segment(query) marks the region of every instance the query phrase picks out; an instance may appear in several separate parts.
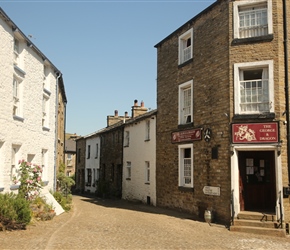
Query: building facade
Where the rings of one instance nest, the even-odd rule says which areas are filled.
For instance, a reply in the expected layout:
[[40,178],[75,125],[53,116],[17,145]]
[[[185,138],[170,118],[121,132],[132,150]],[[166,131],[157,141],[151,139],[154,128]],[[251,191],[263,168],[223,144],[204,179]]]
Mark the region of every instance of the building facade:
[[[285,67],[285,53],[283,43],[283,11],[282,1],[270,0],[238,1],[225,1],[221,0],[214,3],[157,44],[157,101],[158,115],[157,124],[156,167],[157,205],[184,210],[203,217],[205,210],[210,210],[214,213],[216,221],[228,224],[243,211],[265,212],[275,215],[278,221],[290,222],[290,208],[287,190],[289,184],[287,158],[287,124],[284,117],[287,98],[285,91]],[[285,18],[289,19],[289,11]],[[289,30],[285,32],[289,35]]]
[[124,137],[123,160],[123,179],[122,198],[127,200],[138,201],[149,204],[156,205],[156,182],[155,178],[156,142],[156,117],[157,111],[154,110],[138,116],[129,121],[128,120],[124,126]]
[[[20,160],[24,160],[39,165],[43,167],[42,179],[49,190],[55,188],[55,174],[57,163],[57,157],[56,153],[58,149],[57,142],[58,135],[56,131],[58,126],[57,111],[58,105],[65,107],[66,103],[66,99],[62,74],[46,57],[21,31],[11,20],[0,7],[0,28],[1,44],[0,53],[1,61],[0,68],[1,74],[0,78],[1,86],[0,90],[1,100],[0,125],[1,129],[0,136],[0,190],[6,192],[17,190],[20,185],[14,179],[19,177],[18,169]],[[64,121],[65,111],[61,116]],[[66,128],[63,122],[62,128]],[[55,93],[60,93],[60,97]]]

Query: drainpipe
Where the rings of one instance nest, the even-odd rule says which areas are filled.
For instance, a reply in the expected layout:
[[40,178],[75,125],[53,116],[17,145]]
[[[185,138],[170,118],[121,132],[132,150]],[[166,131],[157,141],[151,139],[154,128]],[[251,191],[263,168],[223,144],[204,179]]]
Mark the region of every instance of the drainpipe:
[[283,29],[284,33],[283,37],[284,49],[284,61],[285,81],[285,88],[286,116],[286,126],[287,146],[287,155],[288,175],[288,194],[289,196],[290,182],[290,130],[289,125],[290,127],[289,120],[289,93],[288,74],[288,47],[287,49],[288,42],[287,19],[286,0],[283,0]]
[[55,105],[56,103],[55,112],[55,144],[55,148],[54,171],[54,179],[53,190],[56,191],[56,176],[57,162],[57,158],[58,150],[57,152],[58,144],[58,95],[59,89],[58,91],[59,82],[59,78],[63,75],[59,72],[57,72],[56,85],[56,98]]

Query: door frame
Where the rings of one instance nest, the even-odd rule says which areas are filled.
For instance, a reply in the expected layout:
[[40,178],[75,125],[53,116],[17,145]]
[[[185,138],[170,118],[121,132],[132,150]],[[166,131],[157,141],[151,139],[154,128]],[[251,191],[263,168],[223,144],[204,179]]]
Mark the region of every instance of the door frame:
[[[239,170],[238,157],[239,151],[274,151],[275,170],[276,186],[276,204],[275,209],[277,218],[280,218],[279,199],[279,191],[283,192],[282,177],[282,173],[281,156],[278,152],[278,144],[265,144],[267,145],[261,144],[257,145],[247,144],[232,144],[230,151],[232,152],[231,159],[231,191],[233,192],[234,210],[234,215],[236,218],[240,211],[239,182]],[[282,200],[282,213],[284,213],[283,198]],[[232,212],[233,215],[233,211]]]

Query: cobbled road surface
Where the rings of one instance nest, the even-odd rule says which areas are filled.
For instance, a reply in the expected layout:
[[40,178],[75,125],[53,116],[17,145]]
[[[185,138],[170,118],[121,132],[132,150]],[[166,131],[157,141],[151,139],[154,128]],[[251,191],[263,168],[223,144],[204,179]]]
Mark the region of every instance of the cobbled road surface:
[[73,196],[73,208],[70,212],[61,214],[50,221],[42,222],[37,222],[28,226],[26,230],[0,232],[0,249],[18,249],[22,250],[27,249],[31,250],[36,249],[81,249],[160,249],[233,249],[237,250],[252,249],[290,250],[290,239],[288,236],[284,238],[263,236],[244,233],[230,232],[226,227],[216,224],[211,224],[193,219],[190,215],[169,210],[121,200],[116,200],[77,196]]

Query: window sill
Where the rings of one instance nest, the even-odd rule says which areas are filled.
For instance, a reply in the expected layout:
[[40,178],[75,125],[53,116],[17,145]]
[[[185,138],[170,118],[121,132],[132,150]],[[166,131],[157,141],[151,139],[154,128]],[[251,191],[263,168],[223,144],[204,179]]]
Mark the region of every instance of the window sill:
[[19,189],[20,185],[11,185],[10,188],[10,190],[15,190]]
[[150,185],[150,182],[146,182],[143,184],[147,185]]
[[268,35],[256,37],[244,38],[237,38],[233,39],[232,44],[233,45],[237,45],[246,44],[262,42],[268,42],[273,40],[274,38],[273,34],[270,34]]
[[264,114],[235,114],[233,118],[233,120],[240,120],[257,119],[274,119],[275,117],[275,113],[266,113]]
[[192,121],[191,123],[181,124],[178,125],[178,129],[190,128],[194,127],[194,123]]
[[47,127],[43,126],[42,130],[43,128],[43,131],[49,131],[51,130]]
[[147,142],[151,140],[150,139],[146,139],[143,141]]
[[19,121],[23,122],[24,120],[24,118],[16,115],[13,115],[13,119]]
[[51,94],[51,93],[48,89],[44,88],[43,90],[45,94],[47,94],[49,97]]
[[194,190],[194,188],[193,187],[189,187],[179,186],[178,189],[179,191],[188,192],[193,192]]
[[24,76],[26,75],[25,71],[21,69],[21,68],[14,64],[14,69],[16,70]]
[[189,60],[178,65],[178,68],[181,68],[187,65],[188,64],[192,63],[193,62],[193,58],[189,59]]
[[129,145],[124,145],[124,147],[129,147]]
[[126,178],[126,180],[131,180],[131,178]]

